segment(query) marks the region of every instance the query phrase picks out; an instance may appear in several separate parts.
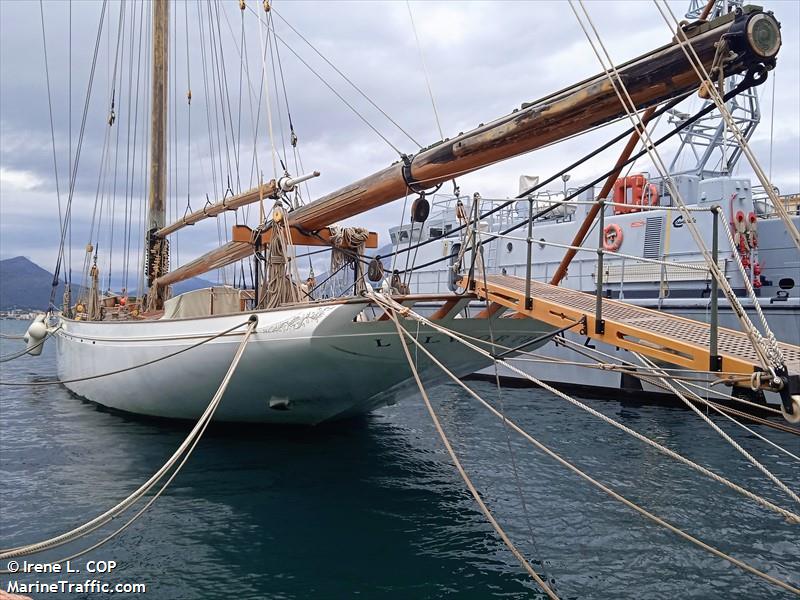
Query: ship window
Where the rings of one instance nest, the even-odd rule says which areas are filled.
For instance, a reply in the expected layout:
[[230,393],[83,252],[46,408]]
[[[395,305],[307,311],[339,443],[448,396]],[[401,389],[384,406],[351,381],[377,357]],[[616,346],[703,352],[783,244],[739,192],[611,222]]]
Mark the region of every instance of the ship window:
[[452,230],[453,226],[452,224],[446,224],[445,227],[445,232],[448,233]]
[[408,230],[402,230],[398,232],[398,238],[400,242],[407,241],[409,240],[409,234]]
[[390,235],[392,243],[395,244],[397,243],[397,234],[393,232]]
[[783,278],[779,280],[779,287],[784,290],[789,290],[793,289],[795,285],[795,281],[791,278]]
[[513,244],[510,242],[508,242],[506,246],[506,248],[507,252],[511,253],[513,250]]
[[441,228],[439,228],[431,227],[429,231],[430,237],[438,237],[442,235],[443,231]]

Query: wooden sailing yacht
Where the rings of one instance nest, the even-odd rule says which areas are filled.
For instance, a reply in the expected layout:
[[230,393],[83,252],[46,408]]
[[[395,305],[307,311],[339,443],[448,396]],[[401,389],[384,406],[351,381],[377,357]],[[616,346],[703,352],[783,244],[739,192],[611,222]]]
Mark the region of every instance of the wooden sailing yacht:
[[[153,1],[151,153],[146,272],[148,291],[135,318],[124,320],[101,318],[93,300],[82,305],[77,315],[61,314],[53,331],[57,345],[59,376],[74,393],[102,405],[128,412],[159,417],[195,419],[205,410],[250,322],[257,324],[215,417],[221,420],[313,424],[364,413],[417,392],[393,324],[369,297],[361,295],[325,300],[304,298],[291,270],[291,244],[332,246],[354,258],[357,284],[367,275],[358,267],[364,247],[377,247],[377,236],[361,229],[332,229],[331,224],[411,194],[419,195],[416,218],[424,220],[425,192],[451,178],[544,146],[613,120],[625,114],[605,73],[523,106],[514,112],[451,139],[442,140],[374,174],[299,208],[286,207],[280,200],[308,175],[286,176],[225,199],[167,225],[166,212],[169,0]],[[683,31],[706,69],[718,68],[717,45],[724,39],[730,51],[724,62],[724,76],[772,69],[780,44],[779,23],[771,16],[751,7],[742,13],[687,25]],[[543,345],[555,327],[537,319],[506,318],[501,310],[465,316],[462,309],[476,297],[468,292],[458,295],[404,295],[393,298],[405,306],[432,305],[432,319],[453,332],[507,348]],[[677,39],[669,44],[617,67],[638,109],[653,106],[697,88],[698,80]],[[170,272],[168,236],[184,227],[267,197],[277,203],[257,230],[236,226],[230,242]],[[214,288],[169,297],[173,284],[261,253],[265,248],[269,257],[265,277],[253,291]],[[421,325],[416,335],[451,372],[464,376],[486,366],[491,362],[433,328]],[[447,378],[432,362],[420,358],[419,371],[426,383],[433,385]],[[463,264],[469,264],[473,252],[466,251]]]

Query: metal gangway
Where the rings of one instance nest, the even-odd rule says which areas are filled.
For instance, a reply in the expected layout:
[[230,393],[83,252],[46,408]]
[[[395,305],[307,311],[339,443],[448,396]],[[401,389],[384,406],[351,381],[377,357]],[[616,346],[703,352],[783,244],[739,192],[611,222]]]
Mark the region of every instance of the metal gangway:
[[719,373],[719,378],[731,384],[779,392],[784,403],[784,413],[794,416],[790,408],[800,392],[800,346],[778,342],[778,346],[785,360],[785,371],[777,376],[766,371],[749,337],[742,332],[631,304],[576,290],[510,275],[485,274],[477,272],[472,278],[462,277],[461,285],[489,303],[486,312],[491,315],[510,309],[516,312],[512,317],[522,318],[529,317],[559,328],[580,327],[580,335],[661,361],[696,371]]

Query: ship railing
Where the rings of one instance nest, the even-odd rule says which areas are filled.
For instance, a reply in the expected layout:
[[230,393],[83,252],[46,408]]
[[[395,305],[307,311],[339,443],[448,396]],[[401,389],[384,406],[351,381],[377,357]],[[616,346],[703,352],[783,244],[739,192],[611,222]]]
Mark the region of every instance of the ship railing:
[[[596,249],[588,246],[575,246],[539,239],[534,241],[540,246],[552,246],[567,250],[596,252],[596,266],[594,271],[596,304],[594,314],[595,333],[602,336],[605,332],[605,322],[603,318],[603,299],[607,292],[607,278],[604,277],[610,266],[604,268],[604,257],[626,259],[661,267],[660,279],[659,308],[662,300],[663,291],[669,268],[673,267],[676,261],[667,260],[663,253],[659,259],[625,254],[606,249],[605,229],[606,201],[601,197],[596,202],[600,207],[597,217],[598,240]],[[711,275],[709,266],[704,259],[701,264],[690,265],[685,262],[680,263],[683,269],[696,271],[709,279],[710,331],[710,370],[719,371],[721,367],[721,359],[718,353],[718,280]],[[498,238],[524,241],[527,246],[524,300],[525,310],[532,310],[533,304],[532,288],[533,246],[533,197],[528,198],[529,210],[527,221],[527,234],[525,238],[499,233],[492,234]],[[722,268],[726,265],[719,263],[719,218],[712,218],[712,242],[711,255],[713,262]],[[711,211],[718,215],[718,206],[696,207],[700,210]],[[581,265],[582,261],[578,261],[580,282],[583,275]],[[624,279],[624,262],[620,276],[620,287]]]
[[[769,196],[763,186],[754,186],[752,189],[752,196],[757,216],[763,219],[777,218],[780,216],[776,211],[770,200]],[[773,187],[779,200],[790,215],[800,215],[800,193],[790,194],[780,194],[779,188]]]

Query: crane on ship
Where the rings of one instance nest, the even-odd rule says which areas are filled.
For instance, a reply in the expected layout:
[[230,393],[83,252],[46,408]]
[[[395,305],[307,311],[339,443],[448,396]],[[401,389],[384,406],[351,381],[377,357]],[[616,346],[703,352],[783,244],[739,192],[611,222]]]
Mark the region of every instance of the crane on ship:
[[[671,175],[690,174],[702,179],[731,175],[742,154],[742,148],[727,132],[727,126],[718,109],[713,111],[689,125],[679,133],[680,144],[669,166],[669,171]],[[754,88],[750,88],[729,99],[726,105],[731,116],[743,134],[745,140],[749,141],[761,120],[760,100]],[[700,18],[715,19],[731,13],[743,6],[745,0],[717,0],[709,7],[707,0],[690,0],[689,8],[685,15],[687,19],[695,20]],[[677,125],[683,123],[691,116],[687,113],[676,108],[669,110],[670,123]],[[740,84],[742,77],[738,75],[733,75],[724,80],[723,89],[727,93]],[[705,98],[702,109],[714,103],[710,98]]]

